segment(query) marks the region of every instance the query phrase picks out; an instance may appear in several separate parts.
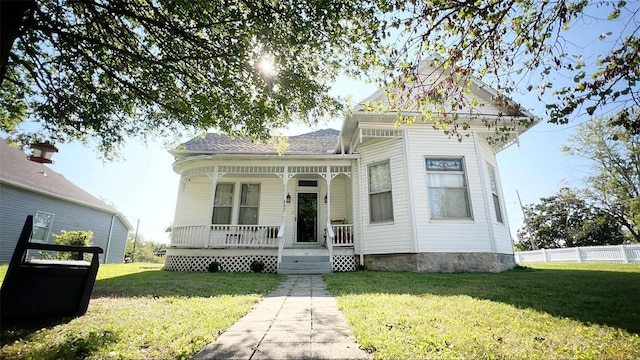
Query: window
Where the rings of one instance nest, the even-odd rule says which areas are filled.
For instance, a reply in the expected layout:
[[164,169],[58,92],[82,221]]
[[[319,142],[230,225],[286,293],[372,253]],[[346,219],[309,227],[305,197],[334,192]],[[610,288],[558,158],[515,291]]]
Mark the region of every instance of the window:
[[54,217],[54,214],[49,213],[40,211],[36,211],[33,221],[33,226],[31,240],[38,242],[47,242],[50,232]]
[[317,181],[315,180],[299,180],[298,182],[298,186],[301,187],[317,187]]
[[441,158],[426,158],[426,166],[428,182],[428,191],[430,210],[430,216],[433,219],[450,218],[471,218],[469,201],[463,162],[462,158],[455,159]]
[[498,194],[498,189],[496,180],[496,176],[495,169],[492,165],[487,162],[486,164],[493,199],[493,203],[497,222],[503,223],[503,219],[501,210],[500,201]]
[[232,212],[233,208],[234,188],[234,184],[220,183],[216,186],[215,194],[214,205],[212,217],[212,224],[231,224]]
[[238,224],[243,225],[253,225],[258,224],[259,201],[260,197],[260,184],[242,184],[241,187],[240,208],[239,209]]
[[392,190],[391,182],[390,164],[388,161],[378,163],[369,165],[369,196],[370,222],[389,221],[393,221],[393,215]]

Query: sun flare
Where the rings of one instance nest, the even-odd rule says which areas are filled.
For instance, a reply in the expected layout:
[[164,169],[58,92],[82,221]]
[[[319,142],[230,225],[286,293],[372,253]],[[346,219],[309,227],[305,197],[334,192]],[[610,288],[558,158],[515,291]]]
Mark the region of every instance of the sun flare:
[[276,67],[275,60],[273,56],[267,55],[262,57],[261,57],[257,64],[257,67],[260,72],[265,76],[270,77],[275,75],[277,71],[276,72]]

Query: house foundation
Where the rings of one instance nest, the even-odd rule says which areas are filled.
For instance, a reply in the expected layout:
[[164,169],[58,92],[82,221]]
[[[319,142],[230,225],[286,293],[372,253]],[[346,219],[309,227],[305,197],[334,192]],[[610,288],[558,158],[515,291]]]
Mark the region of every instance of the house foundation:
[[364,256],[364,262],[366,270],[397,271],[428,272],[443,272],[447,273],[462,272],[500,272],[508,270],[516,266],[513,254],[485,253],[466,253],[430,252],[428,253],[386,254],[373,254]]

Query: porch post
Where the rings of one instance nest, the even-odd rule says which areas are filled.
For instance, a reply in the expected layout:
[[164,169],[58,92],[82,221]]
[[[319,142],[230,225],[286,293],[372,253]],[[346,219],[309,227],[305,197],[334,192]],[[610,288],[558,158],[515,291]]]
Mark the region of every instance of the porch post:
[[218,181],[219,177],[218,166],[216,165],[214,169],[213,173],[206,174],[211,178],[212,182],[212,192],[210,205],[209,220],[207,225],[209,230],[208,233],[208,237],[206,243],[207,248],[211,240],[212,224],[212,219],[215,203],[215,195]]
[[284,165],[284,171],[282,179],[283,181],[283,207],[282,218],[282,222],[283,224],[286,220],[287,200],[288,182],[289,178],[288,169],[288,165]]
[[330,224],[331,222],[331,182],[332,178],[331,169],[330,165],[327,165],[326,181],[327,185],[327,195],[326,193],[327,199],[327,223]]

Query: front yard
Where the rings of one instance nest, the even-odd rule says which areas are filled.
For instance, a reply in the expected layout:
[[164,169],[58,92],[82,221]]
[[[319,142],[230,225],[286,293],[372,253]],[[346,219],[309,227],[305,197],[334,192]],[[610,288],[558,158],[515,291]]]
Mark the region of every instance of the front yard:
[[[250,310],[265,294],[276,286],[284,277],[276,275],[247,273],[188,273],[161,271],[157,264],[134,264],[101,265],[88,311],[85,315],[62,324],[35,330],[7,329],[3,327],[0,331],[0,358],[17,359],[186,359],[216,339],[218,335]],[[7,266],[0,267],[0,277],[4,278]]]
[[[606,264],[533,264],[528,268],[522,268],[499,274],[422,274],[360,271],[352,273],[335,273],[324,277],[348,319],[361,347],[373,353],[376,358],[412,359],[425,358],[595,358],[619,359],[640,357],[640,265]],[[58,325],[34,330],[1,328],[0,333],[0,358],[21,359],[160,359],[189,358],[242,316],[285,277],[276,275],[245,273],[186,273],[168,272],[134,263],[101,266],[87,315]],[[7,266],[0,266],[1,279]]]
[[529,268],[522,268],[499,274],[426,274],[379,272],[363,272],[334,274],[325,277],[329,290],[336,295],[339,306],[346,316],[361,347],[373,353],[375,358],[411,359],[442,358],[574,359],[578,358],[619,359],[639,358],[640,354],[640,265],[608,264],[592,264],[531,264]]

